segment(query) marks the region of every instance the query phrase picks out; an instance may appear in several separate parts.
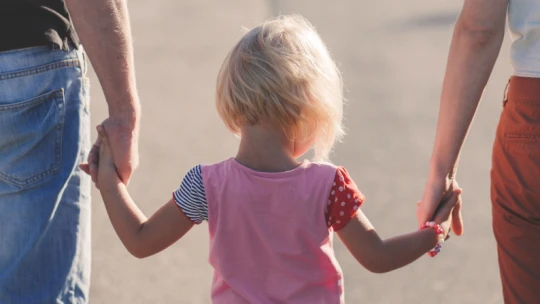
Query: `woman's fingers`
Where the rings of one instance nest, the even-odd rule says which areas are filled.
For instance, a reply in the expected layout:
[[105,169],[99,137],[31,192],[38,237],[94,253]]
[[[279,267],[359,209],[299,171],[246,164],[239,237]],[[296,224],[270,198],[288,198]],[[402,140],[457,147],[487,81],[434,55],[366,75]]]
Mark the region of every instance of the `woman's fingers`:
[[454,232],[457,236],[461,236],[463,233],[463,223],[461,210],[462,208],[462,201],[461,194],[458,199],[458,202],[454,209],[453,208],[452,214],[453,218],[452,219],[452,228]]
[[444,222],[450,217],[452,212],[454,208],[458,203],[461,191],[461,189],[456,189],[452,192],[451,196],[443,200],[435,213],[434,220],[439,223]]

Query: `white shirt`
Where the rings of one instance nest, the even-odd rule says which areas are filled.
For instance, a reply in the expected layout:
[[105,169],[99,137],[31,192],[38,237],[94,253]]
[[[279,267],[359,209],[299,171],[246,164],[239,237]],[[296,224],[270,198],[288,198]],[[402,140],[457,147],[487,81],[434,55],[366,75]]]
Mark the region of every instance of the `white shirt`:
[[513,74],[517,76],[527,77],[540,78],[540,0],[509,0],[508,15],[508,24],[512,42],[510,53],[510,57],[513,68]]

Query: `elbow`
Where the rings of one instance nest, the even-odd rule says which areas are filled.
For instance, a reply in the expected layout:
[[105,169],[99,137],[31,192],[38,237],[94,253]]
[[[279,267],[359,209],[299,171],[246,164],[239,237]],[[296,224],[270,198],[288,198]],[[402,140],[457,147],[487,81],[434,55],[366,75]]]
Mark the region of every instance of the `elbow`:
[[371,265],[367,266],[366,264],[365,268],[372,273],[377,274],[383,274],[391,271],[391,269],[382,265]]
[[146,254],[137,252],[134,252],[130,251],[131,255],[138,259],[142,259],[146,258],[150,256],[150,254]]
[[479,48],[484,47],[502,39],[504,35],[504,27],[499,26],[497,23],[485,23],[478,21],[470,21],[460,18],[457,22],[454,31],[454,35],[458,38],[465,40],[474,46]]
[[364,268],[372,273],[379,274],[381,274],[389,272],[392,270],[388,265],[389,265],[383,257],[379,256],[378,257],[371,259],[368,261],[359,261],[360,263]]
[[370,271],[371,272],[375,274],[382,274],[390,272],[392,270],[385,268],[378,268],[378,269]]
[[124,245],[128,252],[133,256],[138,259],[143,259],[153,255],[153,253],[141,246],[133,246],[125,244]]
[[131,255],[138,259],[143,259],[149,256],[151,255],[141,250],[139,250],[132,248],[126,248]]

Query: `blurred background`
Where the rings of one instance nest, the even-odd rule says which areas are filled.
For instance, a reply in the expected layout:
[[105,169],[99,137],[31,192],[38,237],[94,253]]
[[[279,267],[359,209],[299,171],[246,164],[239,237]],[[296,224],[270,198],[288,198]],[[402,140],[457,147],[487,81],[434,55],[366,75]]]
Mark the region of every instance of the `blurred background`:
[[[141,164],[130,185],[131,195],[148,216],[167,201],[187,170],[196,164],[216,162],[235,155],[238,140],[225,129],[214,108],[215,79],[223,58],[242,34],[242,27],[250,28],[263,20],[281,13],[300,13],[313,23],[333,54],[343,74],[348,103],[345,108],[347,134],[344,143],[338,145],[332,157],[334,163],[346,167],[367,199],[363,209],[381,235],[387,237],[416,230],[415,205],[421,195],[427,175],[429,159],[434,138],[440,93],[453,26],[463,1],[437,0],[320,1],[294,0],[271,1],[253,0],[159,0],[153,1],[129,0],[138,82],[143,109],[141,141]],[[409,266],[391,273],[380,275],[370,273],[357,264],[336,237],[336,253],[345,274],[345,296],[347,303],[502,303],[501,287],[499,282],[495,242],[492,234],[489,183],[491,148],[506,82],[510,74],[506,41],[463,152],[458,177],[464,198],[465,236],[452,238],[436,259],[422,258]],[[91,303],[209,303],[212,271],[207,262],[208,240],[207,224],[196,226],[182,240],[158,255],[142,260],[130,256],[118,239],[108,219],[98,192],[93,190],[93,263]],[[91,73],[92,122],[94,127],[107,116],[107,107],[95,75]]]

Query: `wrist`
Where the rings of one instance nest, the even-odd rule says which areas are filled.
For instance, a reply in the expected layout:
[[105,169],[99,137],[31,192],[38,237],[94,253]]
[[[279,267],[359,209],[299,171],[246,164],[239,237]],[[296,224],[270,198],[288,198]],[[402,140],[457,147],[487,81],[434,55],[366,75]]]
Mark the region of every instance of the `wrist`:
[[125,109],[121,110],[109,111],[109,119],[108,117],[109,124],[113,125],[114,127],[123,131],[138,133],[140,122],[140,110],[136,109]]
[[434,222],[427,222],[421,226],[419,230],[423,231],[430,236],[430,248],[433,248],[428,251],[428,255],[432,257],[436,256],[439,253],[445,238],[445,233],[443,229],[439,225]]
[[450,162],[446,159],[433,155],[431,159],[430,158],[429,175],[430,179],[437,180],[450,180],[454,179],[457,171],[459,156],[454,160]]
[[450,171],[452,170],[445,168],[447,167],[442,165],[437,161],[431,160],[429,170],[429,180],[434,181],[441,181],[446,180],[450,175]]
[[115,102],[108,102],[109,118],[117,124],[129,127],[132,129],[136,129],[140,123],[141,111],[141,106],[138,97],[130,97],[123,100]]
[[432,249],[437,245],[438,241],[438,239],[436,231],[432,229],[419,229],[418,233],[422,234],[424,236],[425,242],[425,249],[426,253],[427,251]]
[[[122,184],[123,184],[123,182],[120,177],[117,169],[113,164],[109,167],[103,168],[103,173],[102,177],[105,182],[112,187],[117,187]],[[102,170],[102,168],[99,168],[99,170]]]
[[430,171],[428,175],[427,182],[427,186],[430,188],[442,189],[444,193],[450,188],[453,182],[455,177],[453,175],[452,170],[446,170],[438,168],[433,169],[433,166],[431,166]]

